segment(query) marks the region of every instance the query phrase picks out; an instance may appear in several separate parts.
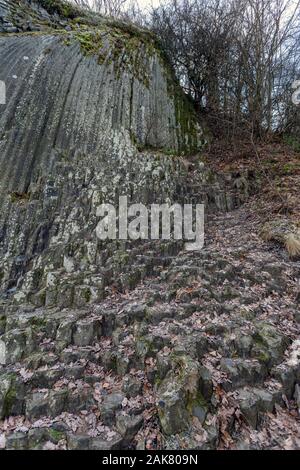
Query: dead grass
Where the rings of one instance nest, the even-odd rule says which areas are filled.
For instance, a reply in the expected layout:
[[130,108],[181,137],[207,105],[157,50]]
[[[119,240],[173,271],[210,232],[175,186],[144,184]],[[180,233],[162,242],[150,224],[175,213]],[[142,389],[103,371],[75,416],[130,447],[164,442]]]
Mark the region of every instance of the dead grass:
[[288,218],[279,218],[271,222],[264,224],[261,230],[260,234],[263,240],[267,242],[273,241],[278,243],[285,247],[291,259],[300,257],[300,231],[296,225]]
[[285,246],[291,258],[296,258],[300,257],[300,234],[295,234],[291,233],[287,235],[285,242]]

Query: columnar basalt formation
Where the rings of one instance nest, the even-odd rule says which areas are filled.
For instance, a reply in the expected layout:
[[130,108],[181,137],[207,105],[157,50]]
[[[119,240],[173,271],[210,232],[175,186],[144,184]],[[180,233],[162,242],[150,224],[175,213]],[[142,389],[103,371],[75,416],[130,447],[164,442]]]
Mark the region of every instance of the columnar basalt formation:
[[[4,34],[0,39],[1,80],[6,83],[7,105],[1,106],[0,129],[0,147],[1,173],[0,180],[1,208],[0,225],[1,243],[0,247],[2,288],[8,296],[15,295],[18,301],[27,300],[19,289],[23,284],[29,293],[45,286],[41,277],[50,258],[56,267],[63,268],[63,255],[82,259],[84,250],[97,252],[96,223],[96,209],[101,202],[116,202],[121,194],[127,195],[129,199],[145,203],[165,201],[177,202],[198,192],[209,205],[224,210],[239,203],[225,192],[222,183],[197,158],[196,165],[199,170],[198,179],[189,193],[187,186],[190,182],[183,156],[200,152],[206,138],[195,116],[191,105],[180,89],[154,38],[150,33],[122,23],[106,21],[100,17],[91,24],[88,16],[84,21],[88,22],[81,27],[79,19],[63,18],[61,23],[49,2],[40,2],[48,11],[35,2],[26,2],[21,7],[18,1],[4,4],[3,22],[10,20],[17,34]],[[23,33],[28,16],[32,24],[43,31]],[[95,257],[87,256],[82,270],[87,270],[87,264],[96,265]],[[242,181],[241,198],[245,196],[248,190]],[[54,261],[54,252],[60,261]]]
[[[228,434],[227,446],[261,448],[272,447],[273,443],[255,441],[256,430],[266,433],[266,419],[272,420],[274,408],[293,397],[300,379],[297,334],[297,307],[289,300],[294,293],[297,267],[273,253],[266,253],[258,241],[248,243],[244,236],[252,227],[252,218],[240,210],[227,214],[242,205],[259,184],[250,172],[216,175],[200,159],[207,138],[204,125],[199,123],[191,104],[178,85],[155,37],[133,26],[86,13],[57,0],[0,1],[0,79],[6,83],[6,105],[0,105],[0,432],[6,448],[118,449],[123,448],[217,448]],[[120,195],[126,195],[130,202],[204,203],[209,217],[207,244],[204,250],[194,253],[184,252],[180,241],[118,241],[102,242],[96,237],[97,209],[101,203],[117,203]],[[281,298],[280,309],[276,303],[277,295]],[[270,319],[269,310],[277,313]]]

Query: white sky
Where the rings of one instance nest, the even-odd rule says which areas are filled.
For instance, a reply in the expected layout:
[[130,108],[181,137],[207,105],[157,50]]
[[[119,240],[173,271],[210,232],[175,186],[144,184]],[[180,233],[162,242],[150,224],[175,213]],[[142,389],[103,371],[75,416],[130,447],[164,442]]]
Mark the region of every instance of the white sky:
[[160,0],[136,0],[137,2],[140,6],[141,7],[147,7],[152,5],[152,3],[154,7],[159,5]]
[[164,1],[165,0],[127,0],[127,4],[133,3],[137,3],[140,7],[142,10],[146,10],[147,8],[152,6],[155,7],[160,6],[158,5]]

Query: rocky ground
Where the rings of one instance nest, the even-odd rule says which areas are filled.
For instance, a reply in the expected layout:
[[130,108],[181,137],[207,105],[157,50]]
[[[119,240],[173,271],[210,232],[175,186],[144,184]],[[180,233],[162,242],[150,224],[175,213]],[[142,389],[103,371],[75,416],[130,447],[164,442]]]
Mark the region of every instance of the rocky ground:
[[121,293],[115,286],[107,287],[106,299],[88,309],[36,309],[30,307],[2,316],[0,327],[5,334],[7,365],[1,368],[0,397],[0,444],[4,448],[83,449],[162,449],[296,449],[300,447],[299,411],[300,407],[300,351],[299,328],[300,320],[299,293],[300,263],[289,259],[281,247],[262,241],[258,235],[258,227],[261,221],[253,209],[253,199],[242,207],[226,214],[209,216],[206,228],[206,247],[200,252],[173,251],[168,245],[158,256],[155,245],[147,246],[135,262],[153,266],[149,273],[134,289]]
[[[0,158],[3,163],[0,181],[0,449],[296,449],[300,447],[299,415],[300,401],[300,306],[300,260],[290,258],[282,245],[300,247],[300,232],[289,224],[299,224],[299,150],[287,156],[281,143],[260,149],[248,145],[228,151],[219,140],[203,159],[204,143],[209,142],[191,106],[177,84],[152,35],[124,24],[85,14],[58,1],[0,1],[1,80],[7,81],[7,105],[0,117]],[[100,243],[95,234],[98,207],[101,202],[115,202],[121,194],[129,194],[131,202],[154,202],[205,203],[207,210],[205,249],[194,253],[183,251],[180,242]],[[281,234],[281,221],[268,236],[269,243],[259,237],[263,222],[287,217]]]

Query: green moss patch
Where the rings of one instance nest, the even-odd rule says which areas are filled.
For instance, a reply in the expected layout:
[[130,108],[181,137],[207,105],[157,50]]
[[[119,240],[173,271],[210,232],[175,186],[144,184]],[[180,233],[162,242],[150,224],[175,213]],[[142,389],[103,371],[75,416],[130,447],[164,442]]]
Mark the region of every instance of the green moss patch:
[[[109,26],[106,22],[100,26],[92,30],[83,30],[74,33],[75,39],[79,42],[83,54],[96,56],[99,64],[103,64],[106,60],[108,64],[113,64],[116,75],[120,77],[122,72],[128,72],[148,87],[150,83],[150,79],[149,60],[145,61],[144,57],[150,58],[154,54],[155,50],[154,42],[151,36],[143,33],[138,33],[138,30],[131,30],[121,29],[115,25]],[[65,41],[65,45],[70,45],[72,38],[70,35]]]
[[11,200],[13,203],[24,203],[29,201],[30,197],[30,193],[14,192],[13,192],[10,194]]
[[50,428],[48,431],[50,440],[54,443],[56,444],[60,441],[65,438],[65,434],[63,432],[55,430],[55,429]]

